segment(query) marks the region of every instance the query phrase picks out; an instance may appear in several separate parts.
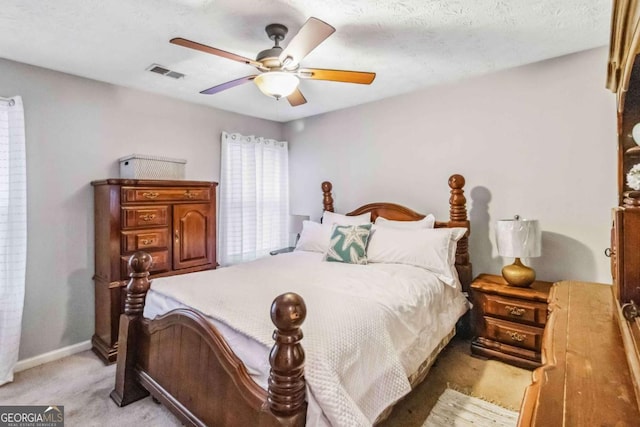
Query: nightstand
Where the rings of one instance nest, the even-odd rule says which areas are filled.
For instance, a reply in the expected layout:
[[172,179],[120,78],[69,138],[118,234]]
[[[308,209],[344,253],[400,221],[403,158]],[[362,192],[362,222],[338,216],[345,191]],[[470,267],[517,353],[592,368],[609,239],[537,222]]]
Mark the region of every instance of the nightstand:
[[535,369],[541,365],[541,351],[542,337],[547,319],[548,299],[552,282],[536,281],[528,288],[508,286],[502,276],[482,274],[475,278],[471,285],[473,307],[472,312],[472,319],[475,339],[471,342],[471,352],[475,355],[497,359],[513,365],[528,369]]
[[286,247],[288,248],[284,248],[276,250],[270,252],[270,255],[275,255],[292,252],[294,251],[295,247]]

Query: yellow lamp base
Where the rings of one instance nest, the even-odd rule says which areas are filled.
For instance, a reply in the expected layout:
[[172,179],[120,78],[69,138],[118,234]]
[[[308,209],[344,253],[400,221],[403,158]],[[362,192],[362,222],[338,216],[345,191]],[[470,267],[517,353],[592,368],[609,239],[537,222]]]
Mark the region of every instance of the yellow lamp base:
[[534,282],[536,277],[535,272],[533,269],[522,264],[520,258],[516,258],[513,264],[505,266],[502,270],[502,275],[509,285],[517,287],[529,287]]

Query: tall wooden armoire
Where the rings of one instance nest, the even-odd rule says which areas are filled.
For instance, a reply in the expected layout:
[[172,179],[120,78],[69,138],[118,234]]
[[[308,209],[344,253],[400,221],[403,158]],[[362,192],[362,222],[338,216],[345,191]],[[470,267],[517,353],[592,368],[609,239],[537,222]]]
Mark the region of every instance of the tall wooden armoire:
[[144,250],[152,256],[151,277],[160,277],[216,268],[216,183],[199,181],[141,180],[108,179],[93,182],[95,207],[95,333],[92,339],[93,350],[106,364],[116,361],[118,338],[119,318],[124,309],[124,289],[129,277],[128,260],[135,251]]
[[638,56],[640,49],[640,30],[636,30],[636,26],[640,20],[640,10],[637,10],[639,1],[619,0],[614,3],[614,10],[612,26],[610,54],[608,69],[607,87],[617,94],[618,140],[618,206],[613,209],[613,221],[610,253],[615,295],[621,305],[632,302],[640,304],[640,192],[628,187],[626,178],[627,174],[634,165],[640,164],[640,139],[637,143],[632,136],[633,127],[640,123],[640,68]]
[[[611,246],[607,251],[611,258],[614,300],[616,300],[618,319],[630,370],[636,390],[636,397],[640,406],[640,192],[629,187],[626,176],[633,166],[640,164],[640,58],[640,0],[614,0],[609,61],[608,65],[607,88],[616,93],[618,126],[618,149],[617,174],[618,206],[613,209],[612,217]],[[636,139],[633,138],[633,130],[636,125]]]

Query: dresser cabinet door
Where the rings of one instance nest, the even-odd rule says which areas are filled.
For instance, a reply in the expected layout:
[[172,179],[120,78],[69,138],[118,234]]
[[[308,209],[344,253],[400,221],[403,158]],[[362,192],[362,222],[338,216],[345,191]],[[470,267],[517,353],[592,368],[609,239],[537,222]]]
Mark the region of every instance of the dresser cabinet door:
[[173,269],[181,269],[214,263],[213,258],[214,250],[213,245],[216,239],[212,239],[215,224],[211,210],[210,204],[179,204],[174,206],[173,217]]

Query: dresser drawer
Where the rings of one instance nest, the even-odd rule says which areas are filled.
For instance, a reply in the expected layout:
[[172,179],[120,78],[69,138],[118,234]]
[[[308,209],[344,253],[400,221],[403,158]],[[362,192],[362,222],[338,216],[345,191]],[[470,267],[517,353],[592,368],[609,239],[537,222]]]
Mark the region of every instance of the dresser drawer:
[[197,188],[182,187],[166,188],[122,187],[121,190],[121,199],[122,203],[150,202],[185,201],[210,201],[210,189],[205,187]]
[[[167,249],[163,251],[148,252],[152,258],[152,264],[149,271],[151,274],[163,272],[167,271],[171,269],[169,253]],[[125,256],[121,256],[121,271],[124,278],[128,278],[131,271],[129,267],[128,262],[131,256],[127,255]]]
[[122,208],[122,229],[153,226],[164,226],[168,225],[168,206],[147,206],[143,207],[134,207]]
[[487,338],[503,343],[536,351],[540,351],[542,338],[544,329],[502,320],[484,316],[485,328],[486,339]]
[[139,250],[160,249],[164,249],[168,247],[169,239],[169,232],[168,228],[164,228],[160,229],[151,229],[128,231],[121,231],[122,252],[125,253],[129,252],[130,253]]
[[481,306],[484,314],[513,320],[517,322],[525,322],[535,324],[544,327],[547,317],[547,304],[522,300],[504,298],[496,295],[477,293],[476,296],[477,301]]

